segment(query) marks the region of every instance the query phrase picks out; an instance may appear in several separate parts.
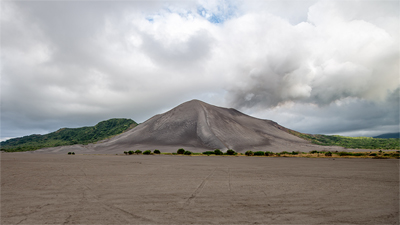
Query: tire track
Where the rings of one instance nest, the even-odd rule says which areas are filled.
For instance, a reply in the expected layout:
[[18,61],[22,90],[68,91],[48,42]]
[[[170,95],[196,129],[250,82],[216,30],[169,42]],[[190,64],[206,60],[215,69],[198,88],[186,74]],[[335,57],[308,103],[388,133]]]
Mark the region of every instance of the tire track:
[[231,192],[231,172],[229,167],[228,169],[228,173],[229,179],[228,177],[229,188],[229,192]]
[[[126,224],[130,224],[132,223],[132,219],[136,220],[140,220],[141,222],[154,223],[156,222],[152,220],[132,213],[115,206],[110,204],[104,203],[97,195],[93,194],[93,189],[88,186],[84,180],[80,180],[71,175],[65,173],[64,169],[63,171],[64,175],[69,177],[76,181],[83,188],[82,193],[82,197],[80,201],[80,205],[83,202],[92,202],[100,204],[108,211],[112,211],[116,213],[121,216],[121,217],[125,222]],[[87,179],[88,177],[87,175],[81,167],[79,167],[80,171],[83,172],[84,176],[85,176],[85,180],[90,180],[91,182],[95,182],[91,179]],[[66,220],[65,224],[70,222],[71,214]]]
[[[128,223],[132,223],[131,218],[132,220],[132,218],[136,220],[142,220],[140,221],[155,223],[155,221],[141,216],[139,216],[135,214],[122,209],[113,205],[107,204],[102,203],[105,207],[117,213],[123,217]],[[127,218],[128,216],[129,218]],[[129,219],[130,217],[131,219]]]
[[62,224],[69,224],[70,223],[70,219],[72,216],[73,215],[69,215],[65,220],[66,221]]
[[197,195],[201,193],[201,192],[204,187],[204,186],[209,178],[214,174],[217,168],[215,168],[202,182],[196,189],[192,194],[186,201],[184,205],[185,206],[187,206],[191,204],[193,199],[197,197]]

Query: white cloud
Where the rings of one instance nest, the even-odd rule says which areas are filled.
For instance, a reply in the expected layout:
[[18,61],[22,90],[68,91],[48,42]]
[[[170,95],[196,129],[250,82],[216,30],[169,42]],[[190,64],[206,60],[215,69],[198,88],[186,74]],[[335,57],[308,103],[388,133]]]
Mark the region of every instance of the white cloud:
[[[376,124],[359,125],[370,119],[366,113],[350,125],[346,122],[352,105],[393,119],[398,113],[398,107],[387,107],[388,99],[399,89],[399,7],[396,2],[324,1],[300,1],[282,2],[266,1],[130,2],[2,2],[1,29],[1,49],[2,135],[21,133],[29,134],[32,129],[54,130],[64,126],[94,125],[98,121],[114,117],[129,117],[141,122],[154,115],[193,98],[199,98],[212,104],[236,108],[255,115],[274,118],[290,128],[300,128],[296,120],[306,121],[311,125],[302,132],[329,132],[322,123],[327,116],[333,124],[337,124],[336,132],[375,129],[379,126],[389,126],[388,121],[374,120]],[[334,117],[330,114],[340,109],[344,112]],[[345,105],[346,99],[353,99],[354,103]],[[311,105],[313,110],[303,110]],[[271,112],[279,112],[279,118]],[[385,105],[385,110],[377,110]]]

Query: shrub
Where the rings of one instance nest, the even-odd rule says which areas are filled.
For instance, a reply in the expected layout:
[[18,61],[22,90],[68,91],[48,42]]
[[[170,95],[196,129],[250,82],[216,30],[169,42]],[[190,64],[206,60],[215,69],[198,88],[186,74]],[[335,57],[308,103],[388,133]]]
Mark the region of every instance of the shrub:
[[214,152],[215,155],[223,155],[223,152],[221,150],[217,149],[215,149]]
[[362,153],[352,153],[353,156],[364,156],[366,154]]
[[151,154],[151,150],[147,150],[142,153],[146,155],[147,155]]
[[279,153],[281,154],[290,154],[290,153],[286,151],[282,151],[282,152]]
[[127,154],[131,155],[135,153],[133,150],[131,150],[127,152],[129,153]]
[[158,149],[154,150],[154,154],[160,154],[161,153],[160,150],[156,150]]
[[382,156],[376,155],[378,156],[374,156],[373,159],[387,159],[387,158]]
[[69,152],[68,151],[68,155],[71,155],[73,153]]
[[182,148],[177,150],[177,154],[184,154],[185,152],[186,151]]
[[265,154],[265,152],[261,151],[258,151],[254,152],[254,155],[257,156],[264,156]]
[[74,151],[73,153],[72,151],[72,155],[75,155]]
[[373,153],[369,154],[369,156],[377,156],[377,154],[376,153]]
[[314,150],[309,152],[310,154],[319,153],[318,151]]
[[340,157],[341,156],[350,156],[354,155],[350,152],[342,152],[344,151],[338,153]]
[[275,154],[273,152],[267,151],[265,152],[265,156],[272,156]]
[[207,151],[202,153],[202,154],[208,155],[215,154],[215,152],[213,151]]
[[329,150],[329,152],[327,152],[326,151],[325,156],[332,156],[332,154]]
[[246,151],[245,154],[247,156],[252,156],[255,154],[251,151]]
[[127,155],[129,153],[126,151],[124,151],[124,154]]
[[281,154],[280,153],[276,153],[276,156],[280,156]]
[[134,153],[139,154],[143,152],[140,150],[136,150]]
[[185,151],[184,154],[185,155],[191,155],[193,153],[189,151]]
[[300,153],[297,151],[298,152],[292,151],[292,153],[290,154],[294,155],[298,155]]
[[230,155],[234,155],[236,152],[234,150],[230,149],[228,151],[227,149],[227,154]]

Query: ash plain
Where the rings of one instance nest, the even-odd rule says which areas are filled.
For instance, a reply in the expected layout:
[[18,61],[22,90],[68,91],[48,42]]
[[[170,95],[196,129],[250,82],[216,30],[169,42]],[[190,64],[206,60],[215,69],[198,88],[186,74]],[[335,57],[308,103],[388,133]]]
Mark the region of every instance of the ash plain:
[[1,224],[204,224],[364,224],[399,224],[399,160],[391,159],[301,158],[282,158],[234,156],[192,156],[146,155],[84,154],[71,155],[61,154],[1,153]]

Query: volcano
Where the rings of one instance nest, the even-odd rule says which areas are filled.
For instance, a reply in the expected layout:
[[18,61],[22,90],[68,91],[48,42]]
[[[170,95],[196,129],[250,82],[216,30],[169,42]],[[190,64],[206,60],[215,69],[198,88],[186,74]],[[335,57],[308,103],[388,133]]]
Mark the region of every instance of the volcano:
[[198,100],[191,100],[180,105],[165,113],[154,116],[133,129],[110,140],[94,146],[94,148],[99,150],[106,149],[131,149],[133,145],[144,146],[155,146],[159,148],[168,147],[175,149],[178,147],[188,148],[193,150],[200,149],[212,150],[217,148],[222,150],[233,149],[239,152],[247,150],[267,149],[279,149],[309,144],[309,142],[293,135],[289,133],[289,129],[285,128],[270,120],[264,120],[255,118],[244,114],[232,108],[225,108],[214,106]]
[[232,108],[225,108],[214,106],[198,100],[191,100],[180,105],[165,113],[156,115],[132,129],[126,132],[104,141],[86,146],[63,146],[57,150],[71,151],[75,149],[77,151],[106,153],[126,151],[140,149],[160,149],[161,151],[174,152],[179,148],[183,148],[195,152],[218,149],[224,150],[232,149],[238,152],[243,152],[249,150],[255,151],[259,150],[266,151],[286,151],[299,150],[320,149],[321,146],[314,145],[307,141],[291,134],[290,130],[280,125],[273,121],[255,118],[242,113]]

